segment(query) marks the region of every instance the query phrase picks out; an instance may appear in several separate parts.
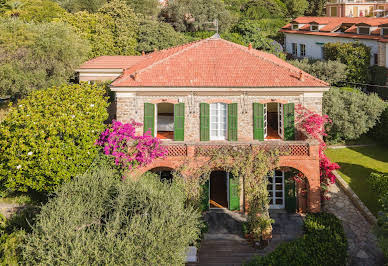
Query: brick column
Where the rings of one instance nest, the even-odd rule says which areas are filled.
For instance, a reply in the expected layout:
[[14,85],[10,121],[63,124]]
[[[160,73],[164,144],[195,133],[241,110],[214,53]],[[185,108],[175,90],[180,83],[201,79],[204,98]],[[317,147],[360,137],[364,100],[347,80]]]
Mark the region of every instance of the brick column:
[[308,166],[308,175],[307,177],[309,186],[307,198],[307,205],[308,211],[313,212],[320,212],[321,202],[320,176],[319,153],[319,141],[310,141],[310,158],[313,159]]

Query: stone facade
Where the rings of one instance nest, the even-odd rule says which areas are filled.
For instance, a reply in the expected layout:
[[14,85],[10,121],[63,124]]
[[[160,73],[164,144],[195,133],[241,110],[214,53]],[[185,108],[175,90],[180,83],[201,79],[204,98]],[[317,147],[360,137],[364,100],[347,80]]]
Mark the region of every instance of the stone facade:
[[[194,96],[194,101],[192,101],[190,96],[157,96],[153,95],[145,96],[130,96],[117,94],[116,100],[117,102],[117,120],[124,122],[128,122],[132,120],[143,123],[144,117],[144,103],[153,103],[155,104],[163,102],[174,103],[185,103],[185,141],[191,141],[195,142],[200,140],[199,132],[200,128],[199,103],[211,103],[215,102],[232,103],[238,103],[238,141],[253,141],[253,122],[252,124],[253,114],[252,105],[254,102],[265,103],[271,102],[282,103],[291,103],[300,104],[313,111],[318,113],[322,113],[322,93],[304,93],[293,96],[283,96],[279,95],[269,96],[244,96],[238,95],[232,96]],[[142,133],[142,127],[137,130]]]

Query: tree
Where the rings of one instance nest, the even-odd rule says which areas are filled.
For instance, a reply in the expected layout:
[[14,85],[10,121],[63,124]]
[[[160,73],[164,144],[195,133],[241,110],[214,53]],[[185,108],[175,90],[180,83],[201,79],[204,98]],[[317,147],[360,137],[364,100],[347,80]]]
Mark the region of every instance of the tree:
[[88,43],[80,38],[70,27],[62,23],[25,23],[20,20],[10,19],[1,19],[0,24],[0,96],[11,96],[15,99],[24,96],[34,90],[60,84],[67,81],[73,76],[74,71],[86,58],[89,48]]
[[372,131],[374,138],[382,144],[386,146],[388,146],[388,104],[385,109],[381,115],[378,122],[375,126]]
[[56,191],[56,197],[43,206],[41,212],[38,216],[32,233],[25,238],[22,257],[23,263],[52,265],[57,263],[67,265],[184,265],[186,248],[198,239],[200,231],[200,213],[190,206],[185,207],[184,203],[186,198],[184,191],[178,183],[162,183],[157,176],[149,174],[141,177],[136,181],[128,179],[122,181],[120,175],[107,165],[95,165],[88,172],[72,181],[65,184]]
[[307,0],[285,0],[284,2],[287,8],[288,14],[291,18],[295,18],[303,15],[308,7],[309,3],[308,4]]
[[158,0],[127,0],[128,5],[133,9],[135,13],[138,13],[143,15],[147,18],[157,18],[158,15],[160,11],[160,4]]
[[368,95],[358,91],[354,92],[337,88],[331,88],[329,91],[324,93],[323,102],[323,113],[328,115],[331,118],[332,124],[327,125],[328,139],[332,141],[336,141],[357,139],[359,137],[363,134],[368,132],[376,123],[381,114],[385,108],[384,102],[375,94]]
[[301,60],[292,60],[288,62],[313,76],[326,82],[333,86],[345,80],[346,76],[346,65],[341,63],[338,61],[332,61],[310,60],[305,58]]
[[255,20],[265,18],[283,18],[285,17],[287,13],[287,9],[285,5],[282,1],[278,0],[270,1],[272,0],[249,0],[244,6],[242,11],[244,14],[245,18],[251,19]]
[[106,92],[104,87],[94,85],[82,84],[80,85],[65,85],[35,91],[25,98],[19,101],[17,106],[11,108],[7,116],[0,126],[0,187],[4,187],[9,191],[35,191],[44,193],[54,190],[57,186],[86,171],[98,153],[98,148],[94,145],[95,141],[104,127],[103,122],[108,118],[107,109],[108,104],[104,96]]
[[114,23],[113,35],[114,39],[115,47],[115,53],[119,55],[132,55],[136,54],[137,40],[136,42],[139,22],[137,17],[133,10],[128,6],[124,0],[113,0],[103,6],[98,12],[109,16],[113,19]]
[[324,16],[326,12],[325,7],[327,0],[308,0],[308,7],[305,12],[305,15],[308,16]]
[[367,82],[368,78],[370,62],[370,48],[365,45],[358,42],[354,42],[344,43],[339,42],[335,43],[327,43],[323,45],[324,56],[325,60],[339,61],[347,66],[347,81],[353,83],[363,83]]
[[187,42],[187,38],[181,33],[175,31],[173,27],[169,24],[163,22],[159,22],[151,20],[141,20],[139,29],[137,43],[138,41],[137,51],[141,53],[142,51],[147,52],[151,52],[155,50],[155,48],[159,50],[165,49],[170,47],[179,45]]
[[65,9],[68,11],[73,13],[81,11],[85,11],[92,12],[92,13],[97,12],[99,8],[100,8],[105,4],[107,3],[107,0],[54,0],[56,1]]
[[90,50],[87,58],[93,58],[98,56],[107,55],[115,55],[119,49],[116,45],[114,40],[115,38],[114,34],[115,26],[113,18],[106,14],[96,13],[90,13],[86,11],[83,11],[72,14],[68,13],[60,19],[72,26],[79,35],[82,38],[89,41],[90,45]]
[[[46,22],[51,22],[54,18],[58,18],[67,12],[56,3],[50,0],[20,0],[18,1],[7,1],[3,8],[5,17],[17,17],[25,21]],[[1,10],[1,3],[0,8]]]
[[170,1],[167,6],[162,9],[160,17],[164,21],[172,25],[178,32],[186,32],[203,31],[214,27],[214,25],[209,24],[218,18],[220,31],[223,32],[227,30],[232,22],[230,14],[228,10],[226,10],[224,3],[220,0],[177,0],[175,1]]

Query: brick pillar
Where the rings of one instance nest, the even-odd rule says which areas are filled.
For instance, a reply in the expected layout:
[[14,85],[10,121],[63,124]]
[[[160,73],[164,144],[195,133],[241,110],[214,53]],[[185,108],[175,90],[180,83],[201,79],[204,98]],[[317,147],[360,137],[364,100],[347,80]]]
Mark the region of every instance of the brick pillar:
[[320,178],[319,155],[319,142],[315,141],[310,141],[310,158],[313,159],[308,166],[308,171],[307,175],[308,183],[307,206],[309,212],[319,212],[321,205],[321,199]]

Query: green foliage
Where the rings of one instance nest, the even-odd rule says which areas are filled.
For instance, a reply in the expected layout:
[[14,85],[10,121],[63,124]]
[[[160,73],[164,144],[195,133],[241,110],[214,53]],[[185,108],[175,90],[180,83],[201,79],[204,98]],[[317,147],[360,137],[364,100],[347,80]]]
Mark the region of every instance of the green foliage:
[[305,12],[305,16],[324,16],[326,11],[325,7],[327,0],[308,0],[308,7]]
[[363,83],[367,82],[368,78],[368,69],[370,65],[370,48],[367,46],[358,42],[354,42],[344,43],[338,42],[336,43],[326,43],[323,47],[325,60],[330,60],[334,61],[338,60],[343,64],[347,65],[347,69],[346,73],[348,82],[359,83]]
[[359,137],[370,130],[376,123],[386,106],[382,100],[375,94],[368,95],[361,92],[352,92],[336,88],[331,88],[329,91],[324,93],[323,102],[323,113],[329,116],[333,123],[327,125],[328,139],[332,141],[336,141],[357,139]]
[[188,245],[196,240],[200,233],[200,214],[191,207],[184,207],[185,195],[180,185],[175,183],[162,183],[155,175],[145,175],[135,181],[128,179],[123,181],[118,173],[104,163],[97,164],[88,172],[61,186],[56,192],[56,197],[52,199],[43,207],[31,234],[27,236],[23,249],[23,262],[29,264],[94,265],[179,265],[184,263],[185,251]]
[[178,1],[170,1],[168,5],[162,9],[160,16],[162,20],[172,25],[176,31],[183,32],[187,32],[204,31],[215,27],[208,22],[212,22],[218,18],[220,31],[223,32],[227,30],[232,22],[232,19],[228,10],[226,10],[224,3],[220,0],[180,0]]
[[114,20],[109,15],[98,13],[89,13],[86,11],[83,11],[72,14],[68,13],[60,19],[70,25],[71,25],[78,34],[80,36],[84,39],[89,41],[90,45],[90,50],[87,58],[93,58],[98,56],[107,55],[115,55],[120,48],[115,46],[114,38],[115,38],[114,34],[115,26]]
[[346,65],[341,63],[338,61],[330,61],[313,60],[305,58],[300,60],[292,60],[288,62],[299,68],[313,76],[314,76],[328,83],[333,86],[334,86],[340,82],[344,81],[346,77]]
[[288,13],[287,13],[289,17],[294,18],[301,16],[304,14],[309,5],[308,1],[306,0],[284,0]]
[[54,0],[57,2],[65,9],[68,11],[73,13],[81,11],[95,12],[105,4],[107,3],[107,0]]
[[67,11],[62,8],[56,3],[50,0],[20,0],[16,1],[12,1],[4,2],[3,9],[0,4],[0,10],[2,9],[4,17],[16,17],[25,21],[45,22],[49,22],[56,18],[60,17]]
[[341,221],[333,215],[328,213],[317,213],[315,214],[308,214],[306,217],[304,227],[305,235],[301,238],[288,243],[283,243],[267,256],[257,256],[246,265],[276,265],[283,266],[318,265],[347,265],[347,241]]
[[377,124],[375,126],[372,131],[373,137],[382,144],[386,146],[388,146],[388,104],[385,109],[382,113]]
[[25,231],[21,230],[20,231],[16,231],[9,234],[4,234],[0,236],[0,264],[3,265],[18,265],[20,260],[21,249],[20,246],[26,235]]
[[148,52],[152,52],[156,49],[160,50],[186,43],[187,39],[186,36],[181,33],[175,31],[173,27],[169,24],[161,22],[150,20],[141,20],[140,23],[137,42],[138,42],[137,51],[141,53],[143,51]]
[[281,1],[279,0],[251,0],[246,3],[242,9],[242,13],[243,13],[245,18],[253,20],[256,20],[266,18],[283,18],[286,16],[287,12],[287,8],[285,4]]
[[68,26],[62,23],[25,23],[20,20],[10,19],[0,19],[0,52],[1,56],[0,69],[0,97],[8,95],[16,98],[24,96],[34,90],[60,84],[67,81],[73,74],[75,69],[85,60],[88,50],[88,44],[83,40]]
[[127,4],[133,9],[135,13],[139,13],[148,18],[148,17],[155,18],[157,17],[159,12],[160,12],[159,1],[157,0],[126,0]]
[[113,35],[115,46],[115,53],[118,55],[132,55],[136,54],[137,40],[137,33],[139,21],[136,15],[130,7],[126,3],[124,0],[113,0],[108,3],[104,5],[99,9],[99,13],[105,14],[109,16],[113,19],[114,23]]
[[37,191],[42,192],[51,191],[60,184],[85,171],[90,165],[98,151],[93,144],[104,127],[103,123],[108,117],[106,109],[108,104],[104,96],[105,88],[94,85],[80,84],[82,85],[64,85],[43,90],[38,90],[18,102],[18,106],[12,107],[6,119],[1,123],[0,132],[0,187],[4,186],[10,191]]
[[368,181],[374,192],[377,193],[378,198],[382,199],[384,197],[388,197],[388,174],[374,172],[373,174],[372,172],[368,180]]
[[387,77],[388,73],[386,68],[382,66],[378,66],[376,65],[369,68],[370,77],[369,78],[369,83],[375,85],[379,85],[384,86],[386,85]]

